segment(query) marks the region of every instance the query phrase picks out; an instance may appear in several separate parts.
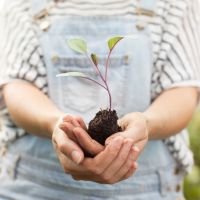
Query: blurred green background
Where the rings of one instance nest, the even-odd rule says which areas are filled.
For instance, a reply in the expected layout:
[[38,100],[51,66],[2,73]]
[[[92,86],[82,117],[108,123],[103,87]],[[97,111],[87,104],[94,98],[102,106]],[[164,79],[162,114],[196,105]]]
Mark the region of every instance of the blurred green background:
[[187,200],[200,200],[200,108],[198,108],[188,128],[190,135],[190,146],[194,154],[194,156],[195,164],[191,173],[185,178],[184,187],[185,196]]

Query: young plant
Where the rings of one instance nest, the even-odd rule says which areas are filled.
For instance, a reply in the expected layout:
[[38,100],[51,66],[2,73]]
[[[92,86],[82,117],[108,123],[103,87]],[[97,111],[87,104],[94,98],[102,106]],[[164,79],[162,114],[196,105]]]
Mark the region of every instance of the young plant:
[[[95,71],[100,78],[100,81],[97,81],[90,77],[86,74],[81,72],[71,72],[59,74],[58,73],[57,77],[69,77],[67,76],[78,77],[83,78],[93,82],[93,83],[97,84],[107,91],[109,99],[109,109],[105,110],[101,110],[97,112],[95,117],[89,122],[88,131],[89,135],[100,143],[104,145],[106,138],[115,133],[121,131],[121,127],[118,126],[117,122],[118,118],[116,110],[112,110],[112,97],[110,89],[108,83],[108,71],[110,58],[113,51],[113,50],[116,46],[124,37],[122,36],[116,36],[111,38],[108,41],[108,46],[109,50],[108,55],[106,59],[105,66],[105,72],[104,74],[100,71],[99,66],[99,60],[96,54],[92,53],[90,55],[88,54],[87,43],[82,39],[77,38],[68,40],[68,44],[71,49],[78,53],[84,54],[91,62],[92,65]],[[126,38],[131,38],[135,39],[135,36],[126,36]]]
[[107,77],[108,73],[109,61],[113,50],[119,41],[123,39],[125,37],[120,36],[116,36],[116,37],[111,38],[108,40],[108,44],[109,50],[105,65],[105,74],[103,75],[99,68],[99,64],[97,55],[93,53],[92,52],[90,56],[88,55],[87,42],[82,39],[77,38],[68,40],[68,46],[73,50],[78,53],[84,54],[90,60],[93,67],[97,74],[99,75],[101,82],[99,82],[93,79],[86,74],[81,72],[70,72],[59,74],[58,73],[57,77],[65,77],[70,76],[83,78],[91,81],[97,84],[107,91],[109,99],[109,110],[112,110],[112,97],[110,89],[108,83],[108,79]]

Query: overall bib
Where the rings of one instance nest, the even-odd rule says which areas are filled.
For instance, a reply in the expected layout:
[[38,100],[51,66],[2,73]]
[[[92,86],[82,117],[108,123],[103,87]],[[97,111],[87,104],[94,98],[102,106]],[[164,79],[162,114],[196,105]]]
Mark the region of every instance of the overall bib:
[[[152,46],[148,27],[141,29],[137,28],[137,21],[134,16],[128,18],[121,16],[96,16],[92,17],[64,16],[51,21],[51,25],[47,31],[39,31],[38,35],[43,52],[48,75],[49,96],[58,107],[67,113],[75,114],[82,116],[88,123],[100,108],[107,108],[109,103],[107,93],[100,87],[86,80],[71,77],[63,78],[56,78],[56,74],[73,71],[83,72],[98,81],[98,77],[85,56],[75,53],[67,46],[66,41],[71,38],[78,37],[82,37],[88,42],[88,46],[91,51],[96,53],[99,57],[101,70],[104,71],[104,63],[108,52],[107,39],[116,35],[134,35],[135,39],[125,39],[119,43],[117,47],[112,54],[108,74],[108,83],[111,89],[113,104],[112,108],[116,109],[120,117],[127,113],[138,111],[143,112],[150,104],[150,99],[151,73],[153,65],[152,58]],[[110,200],[168,200],[183,199],[180,187],[182,176],[173,174],[177,165],[163,142],[164,141],[149,141],[145,149],[138,160],[139,166],[137,171],[133,176],[126,180],[113,185],[104,185],[92,182],[80,181],[73,180],[70,175],[65,174],[61,168],[52,146],[51,141],[27,134],[10,145],[7,153],[0,160],[2,168],[0,178],[1,183],[0,190],[0,199],[5,200],[90,200],[99,200],[103,199]],[[152,11],[156,8],[156,0],[142,0],[140,6],[145,9]],[[33,2],[32,9],[35,12],[46,6],[48,2],[41,0],[37,0]]]

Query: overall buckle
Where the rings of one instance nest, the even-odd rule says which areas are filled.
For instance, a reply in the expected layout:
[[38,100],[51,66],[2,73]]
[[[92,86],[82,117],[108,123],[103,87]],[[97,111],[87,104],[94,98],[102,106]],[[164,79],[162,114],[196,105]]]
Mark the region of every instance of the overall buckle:
[[154,11],[146,9],[139,7],[137,8],[136,9],[136,14],[141,15],[146,15],[144,16],[152,17],[156,16],[156,13]]

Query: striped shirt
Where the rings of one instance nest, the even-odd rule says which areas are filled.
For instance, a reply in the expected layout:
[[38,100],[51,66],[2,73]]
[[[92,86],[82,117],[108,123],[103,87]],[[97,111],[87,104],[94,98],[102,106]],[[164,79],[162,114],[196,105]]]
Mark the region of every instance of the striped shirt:
[[[199,52],[200,46],[200,33],[198,23],[200,19],[198,15],[198,4],[197,0],[157,0],[156,16],[152,19],[147,16],[141,16],[141,20],[150,22],[149,26],[151,33],[151,37],[153,44],[153,59],[154,65],[152,74],[151,89],[151,93],[152,101],[164,90],[175,87],[192,86],[200,86],[199,76],[200,74],[200,66],[199,68],[200,58]],[[48,86],[46,68],[41,47],[37,35],[38,29],[37,25],[33,23],[30,10],[30,0],[11,0],[4,6],[4,25],[0,26],[3,31],[1,41],[0,39],[3,52],[0,59],[2,64],[0,71],[0,78],[1,84],[17,79],[22,79],[33,84],[43,92],[48,94]],[[134,10],[137,0],[69,0],[67,1],[61,1],[54,7],[50,11],[49,15],[52,20],[68,15],[77,16],[120,16],[129,17],[135,15]],[[170,138],[165,141],[173,155],[186,172],[192,164],[192,156],[185,143],[185,139],[184,134],[178,134]],[[4,108],[1,113],[3,124],[0,136],[0,141],[6,144],[25,134],[25,130],[16,127],[14,123],[10,118],[6,108]]]

